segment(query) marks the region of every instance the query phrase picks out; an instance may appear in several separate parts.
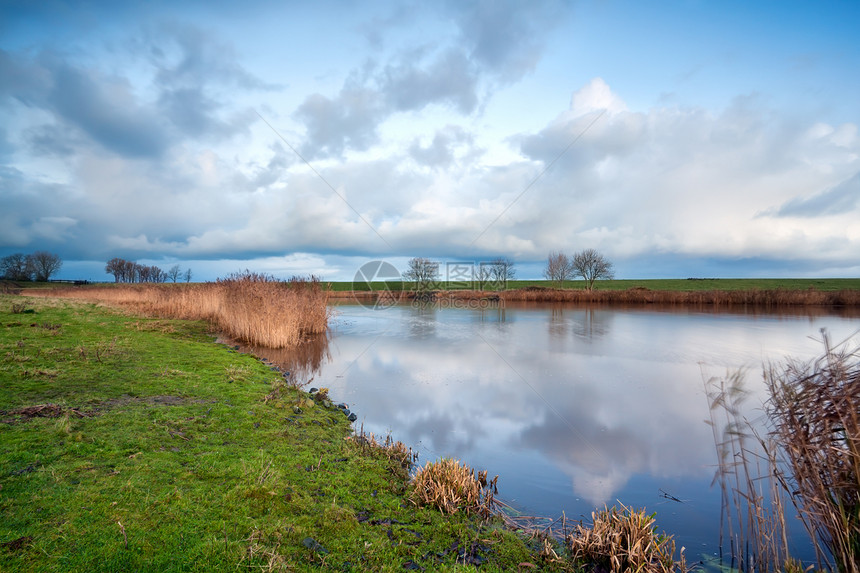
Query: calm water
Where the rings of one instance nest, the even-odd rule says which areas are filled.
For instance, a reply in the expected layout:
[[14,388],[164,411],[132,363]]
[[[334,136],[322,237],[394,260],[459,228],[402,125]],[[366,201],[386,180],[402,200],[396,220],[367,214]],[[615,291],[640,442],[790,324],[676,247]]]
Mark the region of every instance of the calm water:
[[[347,402],[367,431],[395,437],[420,451],[420,462],[455,456],[475,468],[499,475],[500,498],[528,515],[589,519],[592,509],[617,502],[657,512],[658,528],[675,535],[678,546],[685,545],[690,562],[718,552],[720,499],[718,487],[711,487],[716,457],[711,429],[703,422],[709,413],[702,380],[746,368],[752,404],[762,403],[761,364],[790,356],[808,360],[821,352],[820,329],[827,329],[835,342],[856,335],[860,318],[802,311],[794,314],[718,313],[671,309],[509,304],[503,309],[475,310],[404,305],[377,311],[356,305],[338,305],[329,342],[305,345],[300,354],[257,351],[316,386],[329,388],[334,400]],[[683,502],[666,499],[664,492]]]

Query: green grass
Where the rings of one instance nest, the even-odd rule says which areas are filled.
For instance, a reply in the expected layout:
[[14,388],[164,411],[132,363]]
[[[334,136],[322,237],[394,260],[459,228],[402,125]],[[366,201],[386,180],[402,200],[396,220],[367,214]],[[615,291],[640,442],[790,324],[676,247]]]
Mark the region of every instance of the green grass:
[[[634,280],[603,280],[595,282],[595,288],[602,290],[625,290],[630,288],[643,287],[651,290],[672,291],[698,291],[721,290],[731,291],[752,289],[769,290],[773,289],[804,290],[812,288],[822,291],[837,291],[845,289],[860,289],[860,278],[842,279],[820,279],[652,279]],[[544,280],[513,280],[508,282],[507,289],[515,289],[530,286],[557,287],[555,283]],[[394,290],[401,288],[399,283],[386,283],[381,281],[370,283],[371,290],[384,290],[388,288]],[[353,289],[353,282],[330,282],[332,291],[348,291]],[[585,289],[585,282],[581,280],[563,282],[563,288]],[[438,288],[472,288],[461,283],[448,285],[441,281]],[[413,288],[412,283],[402,283],[402,288],[409,291]]]
[[[429,570],[474,570],[474,565],[456,565],[457,555],[465,547],[486,560],[481,570],[516,570],[519,562],[531,562],[543,567],[562,567],[541,562],[526,540],[492,522],[480,523],[463,515],[444,517],[437,511],[416,508],[408,502],[405,470],[382,454],[362,451],[355,445],[346,419],[338,410],[310,404],[307,394],[285,386],[281,375],[253,357],[213,343],[214,337],[201,322],[138,318],[93,305],[0,295],[0,571],[79,571],[402,570],[410,561]],[[18,413],[22,408],[51,403],[63,409],[59,417],[28,417]]]

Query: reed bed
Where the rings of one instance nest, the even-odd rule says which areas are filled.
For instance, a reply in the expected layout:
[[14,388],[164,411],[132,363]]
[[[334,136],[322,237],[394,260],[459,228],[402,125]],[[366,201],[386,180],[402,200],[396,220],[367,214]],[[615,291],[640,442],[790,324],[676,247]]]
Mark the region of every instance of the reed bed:
[[[812,362],[791,361],[766,368],[764,375],[769,397],[765,405],[766,434],[762,437],[741,414],[746,394],[740,373],[729,376],[727,380],[710,380],[707,387],[719,463],[716,479],[722,488],[724,514],[722,530],[728,535],[733,565],[740,571],[801,571],[805,567],[791,558],[786,532],[786,512],[792,505],[803,524],[815,549],[819,568],[842,573],[860,573],[860,356],[844,343],[834,348],[824,332],[824,355]],[[722,439],[717,428],[722,426]]]
[[232,275],[212,283],[190,284],[143,284],[49,289],[27,293],[35,296],[75,298],[127,307],[139,312],[166,318],[205,320],[231,338],[253,345],[274,348],[284,348],[297,345],[310,336],[325,333],[330,312],[327,305],[329,293],[316,278],[282,281],[266,275],[246,272]]
[[[847,289],[828,291],[813,289],[794,289],[790,288],[686,291],[680,290],[653,290],[643,287],[635,287],[622,290],[617,289],[595,290],[556,288],[536,286],[503,291],[445,290],[422,293],[423,297],[451,300],[484,300],[522,302],[559,302],[625,304],[657,304],[722,307],[727,308],[743,306],[770,308],[797,306],[849,307],[860,307],[860,289]],[[389,302],[404,301],[414,299],[417,293],[409,291],[334,291],[331,295],[334,299],[371,300],[384,299]]]
[[679,558],[675,560],[675,544],[673,538],[656,532],[655,515],[645,513],[645,509],[636,511],[621,504],[621,510],[615,506],[592,513],[592,523],[589,527],[580,523],[565,539],[572,560],[579,563],[583,562],[614,573],[638,572],[649,573],[671,573],[676,571],[683,573],[687,571],[683,547],[679,553]]
[[799,290],[791,289],[767,289],[688,291],[658,291],[640,287],[623,290],[605,290],[559,289],[536,287],[528,287],[522,289],[493,293],[501,299],[509,301],[608,303],[673,304],[682,305],[707,305],[717,307],[728,307],[744,305],[767,307],[818,305],[825,306],[860,306],[860,290],[847,289],[838,291],[821,291],[814,289]]

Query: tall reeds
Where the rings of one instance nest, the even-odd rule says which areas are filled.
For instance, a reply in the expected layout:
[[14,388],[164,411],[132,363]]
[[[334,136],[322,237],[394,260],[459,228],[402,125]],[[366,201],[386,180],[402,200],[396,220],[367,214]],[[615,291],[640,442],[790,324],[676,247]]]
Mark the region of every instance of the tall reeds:
[[[719,458],[718,480],[723,492],[724,528],[730,540],[733,563],[741,571],[778,571],[800,568],[791,558],[786,532],[786,512],[790,503],[802,522],[816,551],[819,566],[845,573],[860,573],[860,358],[844,344],[834,348],[824,332],[824,354],[813,362],[790,361],[782,365],[769,365],[764,374],[769,397],[765,405],[765,432],[763,436],[742,416],[741,408],[745,395],[740,374],[730,376],[728,380],[710,381],[708,393]],[[722,439],[716,430],[722,421]]]
[[772,452],[775,463],[774,472],[784,489],[791,494],[791,498],[805,527],[814,541],[820,560],[826,556],[822,548],[831,554],[841,573],[860,573],[860,361],[856,352],[849,351],[844,343],[834,348],[824,332],[825,355],[810,364],[791,362],[782,367],[771,367],[764,374],[770,396],[766,409],[771,424],[770,433],[778,447]]
[[284,281],[266,275],[246,272],[228,276],[213,283],[191,284],[148,284],[48,289],[32,293],[42,296],[75,298],[119,305],[130,308],[135,311],[167,318],[206,320],[229,337],[254,345],[275,348],[284,348],[299,344],[306,336],[325,333],[330,312],[327,305],[329,293],[314,276],[308,279],[296,278]]

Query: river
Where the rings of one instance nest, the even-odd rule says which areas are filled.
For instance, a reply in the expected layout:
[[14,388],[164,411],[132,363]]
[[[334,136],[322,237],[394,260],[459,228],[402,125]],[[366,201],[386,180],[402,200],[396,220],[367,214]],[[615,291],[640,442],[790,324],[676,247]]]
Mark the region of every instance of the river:
[[[786,313],[720,312],[675,307],[542,305],[507,303],[504,307],[448,308],[441,303],[403,304],[377,309],[355,304],[336,305],[328,339],[305,345],[300,351],[254,350],[316,387],[327,387],[335,400],[346,402],[358,416],[355,426],[378,435],[390,434],[419,451],[420,463],[455,456],[474,468],[499,474],[499,497],[525,515],[589,519],[593,509],[618,503],[657,512],[657,528],[673,535],[691,562],[711,559],[719,552],[720,492],[712,483],[717,458],[712,430],[705,422],[709,412],[704,380],[743,371],[750,394],[748,415],[755,424],[764,395],[762,365],[791,358],[807,360],[822,353],[821,330],[826,329],[835,343],[856,336],[860,323],[856,310],[847,315],[803,308]],[[795,532],[795,552],[804,559],[814,557],[800,532]]]

